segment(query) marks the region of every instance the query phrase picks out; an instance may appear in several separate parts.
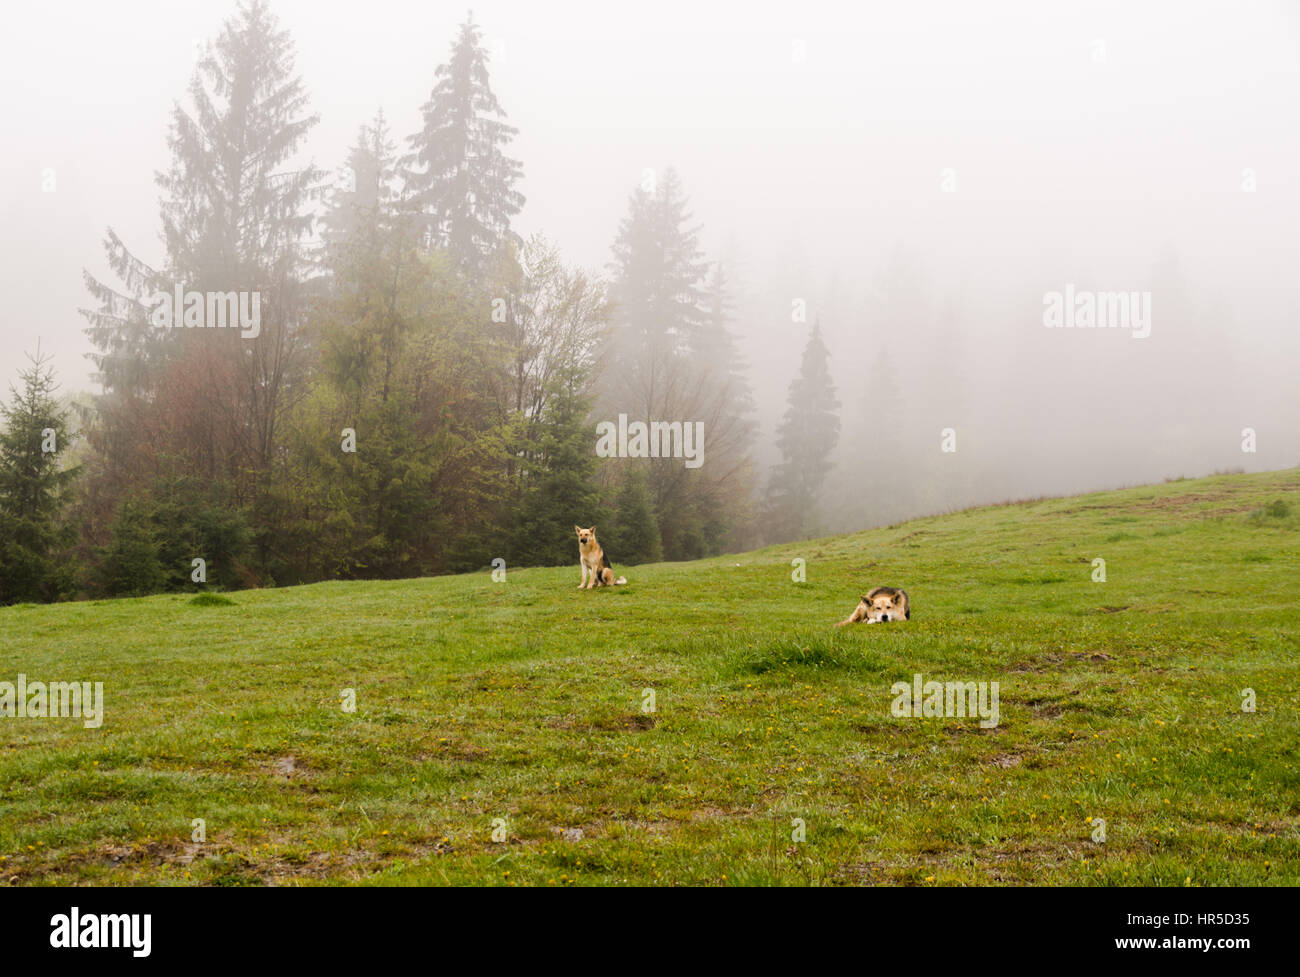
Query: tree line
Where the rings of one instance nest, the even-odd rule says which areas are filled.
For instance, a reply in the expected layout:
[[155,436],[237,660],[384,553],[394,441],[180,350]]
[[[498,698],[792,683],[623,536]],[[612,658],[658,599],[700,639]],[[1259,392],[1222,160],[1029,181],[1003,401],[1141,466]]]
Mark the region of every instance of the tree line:
[[[808,533],[839,431],[825,343],[813,328],[777,439],[784,461],[763,484],[753,460],[755,404],[736,337],[726,269],[703,253],[682,180],[670,167],[633,189],[603,276],[570,266],[553,242],[515,232],[523,164],[509,154],[515,131],[493,92],[479,28],[469,17],[440,65],[417,131],[400,139],[381,111],[360,129],[337,178],[294,160],[317,120],[295,68],[293,42],[263,0],[246,0],[206,48],[167,129],[170,167],[157,174],[164,261],[152,268],[109,228],[103,241],[111,277],[83,276],[92,301],[83,309],[99,393],[71,404],[61,401],[49,362],[37,352],[0,411],[0,603],[192,589],[285,585],[327,579],[390,578],[477,570],[502,557],[510,566],[572,563],[574,523],[598,524],[602,542],[618,563],[693,559]],[[597,458],[594,422],[619,416],[703,423],[706,463],[688,469],[679,458]],[[158,325],[156,297],[179,289],[200,294],[257,293],[257,332]]]

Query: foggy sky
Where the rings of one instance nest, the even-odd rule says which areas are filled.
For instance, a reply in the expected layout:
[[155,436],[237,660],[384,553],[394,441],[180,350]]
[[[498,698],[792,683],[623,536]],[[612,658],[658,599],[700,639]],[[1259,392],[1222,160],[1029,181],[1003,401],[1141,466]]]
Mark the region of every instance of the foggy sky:
[[[764,429],[756,449],[764,462],[808,326],[790,322],[790,300],[803,297],[823,326],[846,411],[842,447],[850,449],[858,420],[848,416],[874,345],[904,326],[883,314],[879,289],[897,255],[915,270],[926,304],[955,308],[953,327],[978,416],[1002,418],[1070,401],[1106,379],[1080,374],[1075,353],[1047,341],[1041,321],[1043,292],[1072,282],[1099,289],[1145,288],[1161,255],[1174,255],[1198,310],[1214,310],[1205,356],[1222,350],[1235,378],[1231,391],[1205,392],[1224,417],[1211,445],[1192,439],[1145,467],[1140,449],[1089,469],[1044,461],[1007,490],[1024,494],[1093,488],[1237,465],[1251,470],[1300,464],[1300,224],[1300,3],[637,3],[521,2],[473,3],[488,48],[493,89],[520,134],[508,151],[523,162],[526,203],[515,229],[546,234],[572,263],[603,272],[629,194],[646,168],[677,167],[711,258],[727,259]],[[213,37],[234,4],[183,1],[25,4],[6,9],[0,34],[0,129],[7,137],[0,158],[0,383],[5,389],[36,342],[51,353],[65,392],[91,389],[81,270],[107,275],[100,242],[108,225],[146,262],[162,263],[155,172],[167,167],[166,128],[172,104],[184,100],[199,40]],[[297,42],[297,69],[321,118],[302,156],[335,175],[360,126],[382,106],[403,149],[466,7],[372,0],[363,4],[273,0],[272,9]],[[1143,356],[1146,396],[1176,384],[1179,365],[1155,345],[1167,331],[1157,293],[1153,337],[1094,336],[1112,346],[1102,358]],[[1065,410],[1071,430],[1092,427],[1090,445],[1121,442],[1143,418],[1112,402],[1097,411]],[[901,343],[910,404],[926,396],[923,354]],[[1248,423],[1269,432],[1254,457],[1233,452],[1233,433]],[[40,191],[45,168],[56,170],[56,192]],[[1256,192],[1241,191],[1246,168],[1256,172]],[[956,192],[940,188],[948,169]]]

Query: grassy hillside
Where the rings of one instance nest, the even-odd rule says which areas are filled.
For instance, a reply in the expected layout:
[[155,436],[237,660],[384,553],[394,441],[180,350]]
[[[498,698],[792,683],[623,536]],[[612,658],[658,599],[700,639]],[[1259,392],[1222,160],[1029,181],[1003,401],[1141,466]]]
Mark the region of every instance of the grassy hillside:
[[[230,594],[228,604],[182,596],[0,609],[0,680],[104,681],[106,721],[96,730],[75,719],[0,719],[0,880],[12,883],[410,883],[1217,884],[1294,884],[1300,877],[1300,471],[1207,478],[1082,497],[994,507],[708,561],[626,568],[628,587],[579,593],[577,567],[418,580],[334,584]],[[895,719],[890,686],[919,672],[927,679],[1000,682],[1000,725],[986,730],[971,718]],[[833,628],[873,583],[907,587],[915,616],[904,624]],[[806,583],[791,581],[794,558],[806,560]],[[1242,711],[1245,688],[1256,690],[1257,712]],[[1094,818],[1106,820],[1106,842],[1093,843]],[[1092,581],[1096,557],[1106,560],[1106,583]],[[196,818],[206,821],[206,842],[190,840]],[[341,707],[343,689],[356,690],[356,712]],[[505,819],[506,841],[492,840],[496,818]],[[801,818],[807,839],[791,840]]]

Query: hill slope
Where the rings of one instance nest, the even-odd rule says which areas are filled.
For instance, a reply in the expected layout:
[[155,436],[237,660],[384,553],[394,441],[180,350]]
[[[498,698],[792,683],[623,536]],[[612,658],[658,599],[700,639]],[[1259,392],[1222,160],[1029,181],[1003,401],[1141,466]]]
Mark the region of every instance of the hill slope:
[[[0,610],[0,681],[104,681],[105,722],[96,730],[75,719],[0,719],[0,877],[14,882],[293,883],[1009,883],[1134,884],[1295,883],[1300,877],[1300,680],[1300,470],[1213,478],[977,510],[715,560],[625,568],[628,587],[579,593],[577,567],[406,581],[346,583],[230,594],[231,605],[180,596]],[[999,725],[985,730],[972,718],[895,718],[891,684],[927,680],[1000,683]],[[907,587],[915,614],[908,623],[833,628],[874,583]],[[791,581],[793,559],[806,560],[806,583]],[[1257,711],[1242,711],[1244,689],[1255,690]],[[1105,559],[1106,582],[1093,582],[1095,558]],[[339,697],[355,689],[355,712]]]

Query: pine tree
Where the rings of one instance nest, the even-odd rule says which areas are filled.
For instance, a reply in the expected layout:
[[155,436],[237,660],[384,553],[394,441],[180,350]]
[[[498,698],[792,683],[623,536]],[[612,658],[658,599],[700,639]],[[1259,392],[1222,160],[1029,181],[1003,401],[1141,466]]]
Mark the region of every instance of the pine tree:
[[596,507],[596,493],[593,487],[595,464],[589,428],[585,422],[591,403],[580,393],[581,373],[567,369],[554,383],[538,431],[538,448],[531,462],[535,467],[514,528],[512,545],[513,563],[524,565],[555,565],[571,562],[573,557],[573,525],[587,520]]
[[146,501],[130,500],[122,506],[113,522],[110,541],[101,551],[96,571],[101,589],[110,596],[141,596],[162,591],[169,581],[160,554],[160,544],[155,527],[148,514]]
[[[302,238],[311,228],[305,206],[317,193],[320,174],[313,166],[295,170],[284,168],[318,117],[302,115],[307,97],[299,79],[293,76],[293,44],[262,0],[242,3],[199,62],[189,87],[193,112],[175,105],[167,141],[173,157],[169,171],[155,175],[165,194],[160,212],[167,257],[165,268],[155,269],[138,259],[110,227],[103,246],[120,287],[83,276],[99,309],[82,311],[90,325],[85,331],[98,352],[92,355],[105,394],[97,404],[97,415],[129,412],[140,400],[154,401],[160,376],[174,359],[185,330],[162,330],[149,323],[149,301],[155,293],[170,293],[176,283],[195,290],[257,290],[263,292],[262,317],[288,323],[298,312],[293,300],[303,256]],[[283,363],[257,356],[263,379],[281,380]],[[262,347],[282,348],[282,337],[264,327]],[[122,457],[122,436],[108,444],[114,457]]]
[[[640,185],[629,200],[629,212],[621,222],[613,247],[611,297],[618,311],[616,351],[625,369],[645,373],[661,368],[666,356],[689,351],[706,319],[704,281],[709,269],[698,244],[699,228],[693,225],[682,183],[674,168],[668,167],[655,186]],[[645,376],[642,386],[653,381]]]
[[692,351],[700,367],[710,375],[726,383],[733,413],[738,417],[747,417],[756,411],[752,389],[745,372],[745,362],[730,326],[734,318],[734,307],[725,270],[720,261],[712,266],[707,284],[704,313],[692,344]]
[[471,15],[461,27],[448,63],[437,66],[435,84],[428,101],[422,107],[423,127],[409,139],[411,154],[404,160],[407,204],[423,216],[426,244],[449,251],[458,267],[477,276],[496,252],[517,240],[509,224],[524,204],[524,196],[513,187],[522,174],[522,163],[506,155],[505,149],[518,131],[505,121],[505,114],[490,87],[486,54]]
[[57,386],[48,359],[37,351],[29,367],[21,372],[22,391],[11,386],[12,402],[0,405],[4,427],[0,434],[0,604],[32,600],[49,601],[68,594],[71,586],[70,572],[61,562],[61,551],[70,541],[70,534],[61,517],[76,470],[64,468],[62,460],[69,445],[69,417],[53,396]]
[[714,452],[724,450],[733,462],[747,456],[757,425],[755,417],[757,408],[746,370],[747,365],[731,328],[734,312],[727,276],[721,263],[715,263],[710,274],[704,315],[694,341],[692,357],[696,371],[701,374],[703,382],[715,391],[717,408],[714,413],[711,440]]
[[377,375],[381,386],[380,399],[386,401],[405,336],[414,326],[412,311],[401,301],[411,278],[428,277],[408,215],[401,211],[396,183],[398,163],[382,109],[370,124],[362,126],[347,161],[348,183],[331,191],[324,223],[325,263],[331,277],[329,289],[315,308],[316,314],[309,333],[318,350],[327,377],[341,390],[351,389],[353,409],[360,409],[355,396]]
[[819,324],[815,324],[802,355],[800,374],[790,383],[787,409],[777,433],[777,444],[783,459],[773,472],[769,485],[769,529],[773,539],[782,540],[805,537],[817,526],[819,496],[827,475],[833,467],[830,457],[838,441],[840,426],[838,412],[840,405],[829,371],[829,353],[821,337]]
[[[96,516],[106,521],[126,493],[147,489],[153,480],[187,474],[231,487],[227,506],[249,509],[255,527],[263,522],[255,515],[282,454],[279,428],[289,399],[304,391],[305,349],[300,335],[310,290],[307,242],[312,220],[308,205],[319,195],[320,172],[312,166],[294,167],[291,160],[318,118],[306,113],[307,95],[294,71],[293,42],[262,0],[242,2],[201,57],[189,87],[191,109],[175,105],[168,134],[172,164],[156,178],[163,191],[161,216],[167,263],[155,270],[134,257],[110,228],[106,244],[110,263],[121,284],[115,287],[87,277],[87,284],[100,307],[86,313],[104,393],[96,402],[87,436],[103,464]],[[260,335],[243,339],[236,330],[162,329],[149,324],[148,303],[155,293],[170,294],[178,284],[188,291],[255,294],[259,301]]]
[[294,44],[264,0],[243,1],[199,61],[189,88],[193,112],[174,106],[168,141],[173,160],[168,171],[156,177],[165,194],[161,213],[170,275],[194,289],[267,287],[280,276],[301,274],[305,239],[313,221],[305,206],[319,195],[322,172],[310,165],[295,170],[287,165],[320,117],[304,114],[309,96],[294,71]]
[[631,565],[659,561],[662,557],[661,537],[648,490],[644,472],[630,469],[624,475],[614,502],[614,521],[606,537],[608,550],[621,562]]
[[658,458],[645,461],[647,486],[667,559],[686,559],[718,552],[728,539],[728,523],[743,515],[741,503],[749,498],[750,470],[747,449],[752,428],[747,418],[743,380],[727,326],[729,315],[723,279],[717,277],[713,295],[707,290],[709,267],[698,244],[699,228],[694,225],[679,176],[669,167],[654,186],[644,182],[631,196],[628,214],[621,223],[613,248],[611,299],[615,309],[601,403],[607,417],[623,413],[642,420],[697,421],[705,425],[710,460],[701,468],[687,471],[678,458]]
[[172,153],[171,167],[156,178],[164,192],[162,219],[170,277],[196,291],[244,290],[260,294],[260,334],[254,339],[235,342],[210,330],[181,330],[181,343],[199,345],[196,356],[229,364],[224,376],[215,369],[208,401],[229,404],[224,425],[202,414],[196,418],[200,427],[178,432],[182,444],[210,442],[208,466],[214,479],[232,470],[254,474],[257,484],[236,485],[236,492],[246,500],[261,492],[269,475],[286,394],[296,389],[304,363],[299,338],[307,306],[306,282],[309,272],[306,238],[314,220],[307,206],[322,194],[322,172],[310,164],[296,168],[291,163],[319,116],[306,114],[308,96],[294,66],[294,43],[263,0],[242,1],[198,63],[189,88],[192,112],[178,104],[173,110],[168,142]]
[[327,251],[337,255],[346,249],[361,247],[373,251],[379,248],[382,237],[396,219],[398,202],[397,172],[398,162],[386,119],[381,108],[370,123],[359,128],[356,141],[349,153],[345,168],[345,183],[329,193],[327,210],[322,219],[322,235]]

